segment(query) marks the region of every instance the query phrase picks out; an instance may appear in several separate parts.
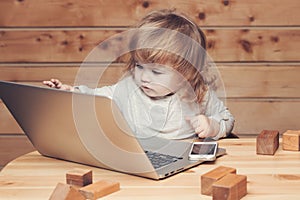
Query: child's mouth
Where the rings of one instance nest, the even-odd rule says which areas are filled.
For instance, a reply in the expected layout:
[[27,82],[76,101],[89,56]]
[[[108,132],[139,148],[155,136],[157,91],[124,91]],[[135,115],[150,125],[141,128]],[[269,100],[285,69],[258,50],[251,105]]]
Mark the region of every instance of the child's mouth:
[[152,89],[146,86],[141,86],[141,89],[144,90],[148,91],[152,90]]
[[141,88],[141,90],[146,94],[148,95],[149,94],[153,92],[153,89],[147,86],[143,85],[139,87]]

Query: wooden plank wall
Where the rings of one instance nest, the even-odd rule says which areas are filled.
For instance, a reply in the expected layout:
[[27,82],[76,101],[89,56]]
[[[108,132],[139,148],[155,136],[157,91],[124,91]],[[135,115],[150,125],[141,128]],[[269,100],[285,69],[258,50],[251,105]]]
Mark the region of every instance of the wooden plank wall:
[[[287,129],[300,129],[300,62],[299,49],[300,33],[300,5],[299,0],[271,0],[195,0],[191,1],[181,0],[104,0],[100,1],[90,0],[0,0],[0,79],[37,85],[41,85],[41,81],[52,77],[56,77],[67,83],[72,84],[79,66],[92,49],[104,40],[131,27],[149,11],[159,9],[172,8],[185,13],[195,20],[206,32],[208,40],[208,52],[218,66],[226,88],[227,96],[227,104],[236,119],[235,133],[241,136],[246,135],[256,135],[263,129],[279,129],[281,133]],[[10,160],[19,155],[30,151],[34,149],[14,120],[4,105],[0,101],[0,166],[4,165]],[[105,73],[103,83],[108,84],[115,82],[122,73],[122,63],[115,63]],[[109,51],[117,51],[118,47],[110,45]]]

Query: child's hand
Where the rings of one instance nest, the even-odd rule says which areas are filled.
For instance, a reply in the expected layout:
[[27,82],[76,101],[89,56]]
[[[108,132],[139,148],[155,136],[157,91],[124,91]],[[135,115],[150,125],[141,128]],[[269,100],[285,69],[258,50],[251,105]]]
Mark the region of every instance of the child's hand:
[[190,122],[191,125],[194,129],[196,134],[198,134],[199,138],[213,137],[216,136],[220,128],[218,122],[205,116],[206,115],[196,115],[198,116],[186,117],[186,120]]
[[43,81],[43,84],[48,86],[52,88],[56,88],[62,90],[74,91],[74,87],[69,85],[63,84],[62,83],[62,82],[57,79],[52,79],[49,81]]

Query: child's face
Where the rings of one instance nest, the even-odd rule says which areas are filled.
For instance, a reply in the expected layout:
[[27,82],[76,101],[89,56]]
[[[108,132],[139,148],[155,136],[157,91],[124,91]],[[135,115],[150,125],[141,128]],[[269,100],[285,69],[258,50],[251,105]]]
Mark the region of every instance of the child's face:
[[163,97],[170,94],[175,93],[181,87],[183,80],[179,73],[175,70],[165,65],[155,64],[151,63],[151,64],[146,63],[148,64],[137,63],[134,69],[134,78],[136,83],[147,96],[154,98],[159,97]]

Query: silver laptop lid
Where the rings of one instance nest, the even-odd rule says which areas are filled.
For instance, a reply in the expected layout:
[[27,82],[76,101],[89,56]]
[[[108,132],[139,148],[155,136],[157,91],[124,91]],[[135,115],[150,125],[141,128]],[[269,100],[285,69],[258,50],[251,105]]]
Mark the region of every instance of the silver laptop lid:
[[[123,172],[151,178],[158,179],[158,176],[139,143],[132,134],[121,114],[114,103],[108,98],[96,96],[79,94],[47,88],[32,86],[0,81],[0,97],[37,150],[43,155],[99,167]],[[93,110],[89,110],[91,104],[95,105]]]
[[[188,154],[191,143],[187,142],[168,140],[160,138],[150,138],[143,140],[135,138],[119,110],[111,99],[104,97],[71,92],[48,88],[25,85],[10,82],[0,81],[0,96],[20,126],[36,148],[42,155],[80,163],[136,175],[154,179],[159,179],[164,178],[199,164],[204,161],[192,161],[188,160]],[[143,148],[168,154],[181,157],[179,161],[174,163],[170,166],[155,170],[145,153]]]

